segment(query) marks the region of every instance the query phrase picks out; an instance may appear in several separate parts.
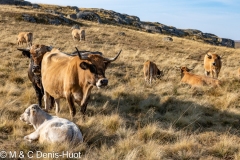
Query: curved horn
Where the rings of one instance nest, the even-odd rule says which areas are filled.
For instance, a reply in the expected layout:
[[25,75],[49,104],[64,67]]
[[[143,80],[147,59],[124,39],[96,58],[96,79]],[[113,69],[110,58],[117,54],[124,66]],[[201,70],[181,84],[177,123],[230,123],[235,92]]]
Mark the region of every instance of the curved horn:
[[80,59],[83,60],[89,60],[88,56],[82,56],[77,47],[75,47],[77,51],[77,53]]
[[122,50],[122,48],[117,55],[113,58],[104,58],[104,61],[111,62],[115,61],[118,57],[120,54]]
[[30,51],[30,49],[25,49],[17,48],[17,50],[22,51]]

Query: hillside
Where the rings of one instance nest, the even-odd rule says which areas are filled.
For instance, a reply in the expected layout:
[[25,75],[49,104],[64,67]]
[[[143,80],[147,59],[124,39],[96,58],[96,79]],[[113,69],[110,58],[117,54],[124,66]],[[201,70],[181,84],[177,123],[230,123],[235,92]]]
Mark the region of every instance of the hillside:
[[[40,9],[33,9],[29,6],[1,5],[0,10],[1,35],[0,48],[0,141],[0,149],[9,153],[10,151],[23,152],[26,158],[30,150],[33,157],[37,151],[44,153],[60,153],[67,151],[75,153],[81,152],[81,159],[176,159],[200,159],[204,160],[217,159],[229,159],[236,160],[240,159],[240,96],[239,91],[240,81],[236,71],[240,66],[240,49],[236,49],[212,45],[184,38],[173,36],[173,41],[163,41],[167,35],[128,28],[120,25],[113,25],[78,19],[60,18],[54,14],[44,12]],[[76,105],[77,113],[73,120],[80,128],[84,137],[84,141],[81,145],[74,147],[67,144],[58,144],[52,145],[35,142],[31,143],[24,141],[23,137],[33,132],[35,128],[20,121],[19,117],[29,105],[37,102],[34,90],[27,76],[29,60],[16,49],[20,47],[24,48],[27,46],[17,46],[16,41],[17,34],[22,31],[33,31],[34,44],[40,44],[51,45],[67,53],[75,52],[75,46],[82,50],[99,51],[107,57],[112,57],[122,48],[122,53],[116,61],[109,65],[106,74],[110,84],[102,89],[93,88],[86,113],[86,119],[81,118],[80,107]],[[197,88],[191,88],[187,85],[180,84],[180,72],[175,66],[186,66],[193,69],[193,73],[203,75],[203,58],[208,50],[223,56],[223,65],[219,77],[222,83],[220,88],[203,87]],[[151,86],[145,83],[142,70],[145,60],[151,60],[157,64],[160,69],[164,71],[164,78],[155,81]],[[86,41],[76,42],[72,40],[70,27],[74,24],[79,24],[86,32]],[[61,111],[58,116],[70,119],[69,111],[64,98],[61,102]],[[35,23],[22,20],[22,15],[32,15],[24,17],[34,17]],[[46,22],[57,19],[61,22],[66,22],[61,25],[52,25]],[[49,113],[55,115],[54,110]],[[65,156],[59,159],[67,159]]]
[[235,41],[235,48],[240,48],[240,40],[236,40],[238,41]]
[[169,26],[158,22],[147,22],[141,21],[139,17],[126,14],[119,13],[111,10],[107,10],[96,8],[79,8],[76,6],[59,6],[55,5],[33,4],[30,2],[22,0],[0,0],[0,4],[8,4],[15,5],[21,7],[27,7],[31,9],[43,12],[45,13],[40,15],[36,15],[28,14],[18,15],[18,18],[27,21],[35,23],[36,21],[37,23],[54,24],[59,25],[65,23],[71,23],[72,20],[80,19],[85,20],[106,24],[116,25],[137,30],[139,30],[151,33],[156,33],[185,38],[200,42],[204,42],[210,44],[218,46],[225,46],[235,48],[235,41],[227,38],[219,37],[211,33],[203,33],[202,31],[194,29],[180,29],[173,26]]

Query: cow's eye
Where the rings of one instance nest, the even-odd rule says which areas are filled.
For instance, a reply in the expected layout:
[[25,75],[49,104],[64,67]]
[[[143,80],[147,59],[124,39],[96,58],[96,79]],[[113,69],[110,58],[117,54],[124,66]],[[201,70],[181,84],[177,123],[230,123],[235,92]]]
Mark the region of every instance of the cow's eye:
[[91,65],[90,68],[89,68],[91,73],[96,73],[97,71],[96,66],[95,65]]

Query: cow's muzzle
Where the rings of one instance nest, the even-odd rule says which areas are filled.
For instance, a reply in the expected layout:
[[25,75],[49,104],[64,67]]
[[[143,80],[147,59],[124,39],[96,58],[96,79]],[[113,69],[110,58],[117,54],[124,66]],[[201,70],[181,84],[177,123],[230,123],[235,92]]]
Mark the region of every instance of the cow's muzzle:
[[104,78],[100,79],[99,79],[96,84],[97,87],[100,88],[108,85],[108,79]]
[[41,73],[41,67],[38,65],[33,65],[32,70],[32,72],[36,75],[40,75]]

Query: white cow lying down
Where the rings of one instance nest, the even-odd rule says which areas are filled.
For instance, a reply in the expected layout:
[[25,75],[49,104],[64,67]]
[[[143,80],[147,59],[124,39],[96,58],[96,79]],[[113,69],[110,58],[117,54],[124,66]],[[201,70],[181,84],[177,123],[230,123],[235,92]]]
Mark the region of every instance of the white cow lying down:
[[82,133],[76,124],[66,119],[57,117],[58,116],[52,116],[47,113],[40,108],[38,104],[32,104],[34,105],[30,105],[20,117],[21,118],[19,119],[28,124],[33,125],[33,126],[35,130],[34,132],[24,137],[24,139],[29,141],[30,142],[34,141],[35,140],[39,140],[40,143],[46,142],[49,143],[53,143],[57,142],[58,143],[69,142],[75,144],[77,144],[83,141]]

